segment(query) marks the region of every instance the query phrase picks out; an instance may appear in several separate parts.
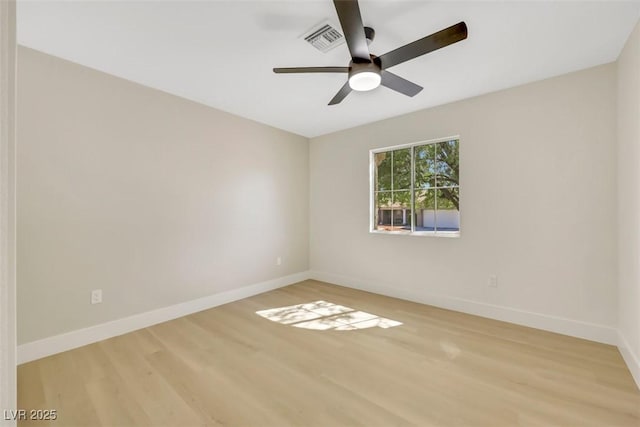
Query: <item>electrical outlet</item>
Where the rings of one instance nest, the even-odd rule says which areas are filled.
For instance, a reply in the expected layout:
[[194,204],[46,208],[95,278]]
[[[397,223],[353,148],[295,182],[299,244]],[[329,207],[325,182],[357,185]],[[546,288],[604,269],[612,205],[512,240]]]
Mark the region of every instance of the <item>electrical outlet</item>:
[[102,303],[102,290],[100,289],[96,289],[98,290],[93,290],[91,293],[91,304],[98,304]]
[[276,259],[276,265],[280,266],[282,264],[282,260],[281,256],[278,256]]
[[497,288],[498,286],[498,282],[497,275],[493,274],[489,276],[488,281],[488,286],[493,288]]

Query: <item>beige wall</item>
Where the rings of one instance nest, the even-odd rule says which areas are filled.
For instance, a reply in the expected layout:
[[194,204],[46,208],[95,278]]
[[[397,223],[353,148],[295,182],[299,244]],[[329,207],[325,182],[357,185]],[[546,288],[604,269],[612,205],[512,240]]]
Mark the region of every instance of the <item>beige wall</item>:
[[[16,95],[16,5],[14,0],[0,2],[0,410],[17,409],[16,352],[16,222],[15,214],[16,204],[15,195],[16,143],[15,139]],[[3,412],[0,422],[0,426],[16,426],[15,420],[6,419]]]
[[640,387],[640,22],[625,45],[618,62],[618,225],[619,243],[618,249],[619,259],[619,329],[635,361],[627,360],[628,364],[635,369],[636,380]]
[[[302,271],[308,270],[308,142],[305,138],[172,96],[25,48],[20,48],[18,94],[18,311],[19,343],[23,343]],[[103,289],[103,304],[89,305],[91,289]],[[282,256],[282,266],[276,266],[276,256]]]
[[[311,231],[311,267],[318,277],[365,289],[449,307],[600,340],[612,341],[617,323],[616,268],[616,187],[615,180],[616,98],[616,65],[610,64],[495,93],[370,124],[310,140]],[[369,149],[457,135],[461,136],[461,235],[460,239],[369,234]],[[498,288],[487,287],[489,274],[498,275]]]

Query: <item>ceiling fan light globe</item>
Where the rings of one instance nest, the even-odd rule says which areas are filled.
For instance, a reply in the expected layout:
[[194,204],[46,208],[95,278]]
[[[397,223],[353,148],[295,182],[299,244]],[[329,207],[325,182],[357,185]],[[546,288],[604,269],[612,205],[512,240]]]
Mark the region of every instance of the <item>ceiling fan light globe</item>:
[[349,77],[349,85],[352,90],[359,91],[367,91],[372,90],[378,87],[381,82],[381,78],[380,74],[372,71],[365,71],[353,74]]

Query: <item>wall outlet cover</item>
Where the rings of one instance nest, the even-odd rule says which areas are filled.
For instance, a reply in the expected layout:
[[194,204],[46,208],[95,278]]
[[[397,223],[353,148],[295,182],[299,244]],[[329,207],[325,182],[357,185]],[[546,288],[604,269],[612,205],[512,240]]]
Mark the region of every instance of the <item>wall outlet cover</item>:
[[102,303],[102,290],[98,289],[99,290],[93,290],[91,293],[91,304],[97,304]]

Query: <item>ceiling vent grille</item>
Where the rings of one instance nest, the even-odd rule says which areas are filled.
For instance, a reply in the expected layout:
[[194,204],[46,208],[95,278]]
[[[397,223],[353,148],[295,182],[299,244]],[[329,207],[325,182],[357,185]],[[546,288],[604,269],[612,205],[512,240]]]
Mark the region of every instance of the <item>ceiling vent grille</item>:
[[321,52],[325,53],[337,46],[345,43],[345,39],[342,33],[328,22],[323,22],[304,34],[302,37],[310,44]]

